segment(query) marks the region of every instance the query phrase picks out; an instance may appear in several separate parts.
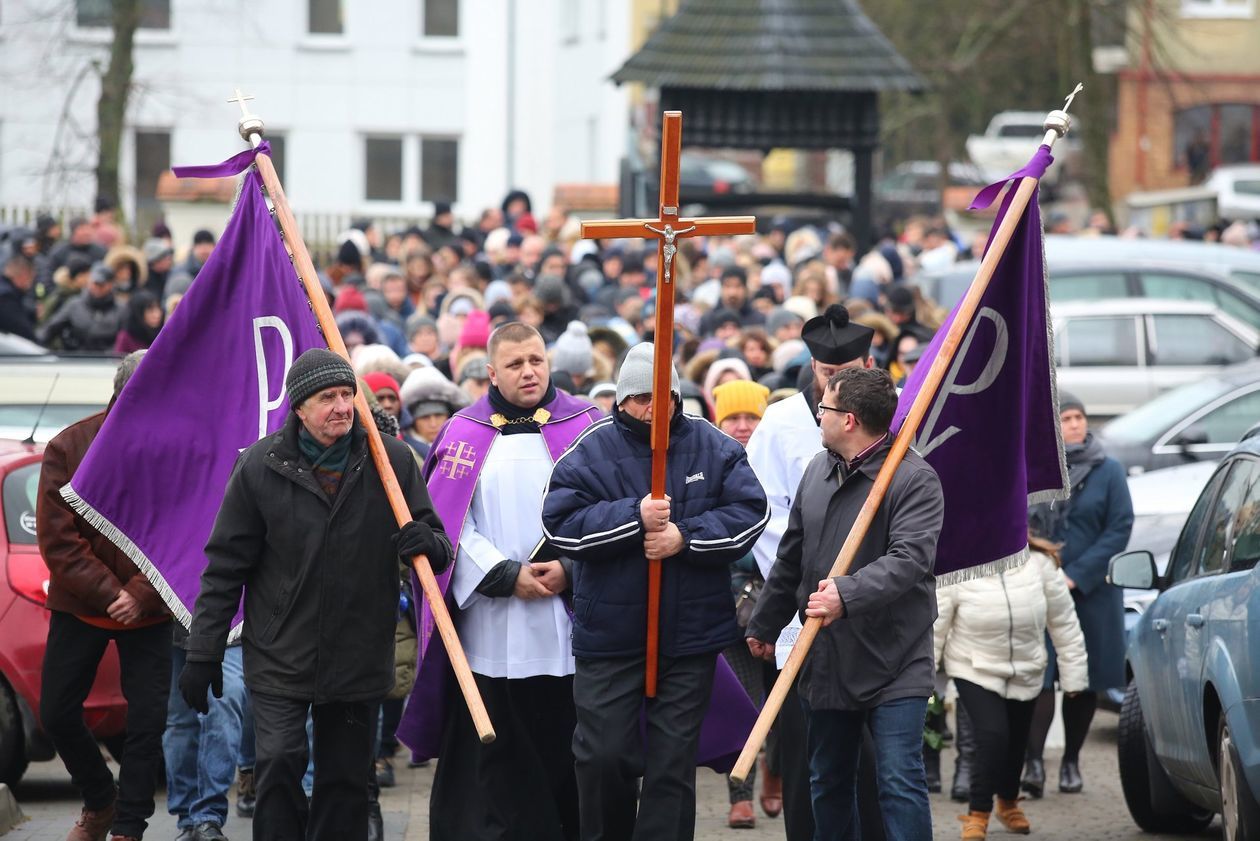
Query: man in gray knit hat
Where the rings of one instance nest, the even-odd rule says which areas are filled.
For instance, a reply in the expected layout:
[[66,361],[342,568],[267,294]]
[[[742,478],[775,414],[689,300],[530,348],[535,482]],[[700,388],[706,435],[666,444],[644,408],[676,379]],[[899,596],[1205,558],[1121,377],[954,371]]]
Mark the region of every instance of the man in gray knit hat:
[[[194,612],[179,688],[189,706],[205,713],[209,691],[222,695],[222,662],[229,629],[244,591],[244,671],[253,702],[257,750],[254,837],[364,841],[368,832],[368,780],[378,703],[394,687],[394,634],[399,608],[400,563],[424,553],[436,573],[447,568],[452,552],[408,446],[395,438],[381,438],[413,519],[399,531],[353,404],[357,383],[353,368],[336,353],[320,348],[306,351],[293,364],[285,381],[292,413],[283,429],[256,442],[242,453],[233,470],[205,553],[208,560]],[[309,759],[305,723],[309,711],[314,723],[315,788],[309,806],[300,783]]]
[[[578,719],[573,739],[582,838],[692,839],[695,827],[695,774],[701,725],[709,704],[719,652],[741,638],[730,592],[728,565],[748,554],[769,519],[768,501],[739,444],[702,419],[681,413],[679,377],[672,371],[669,404],[655,407],[652,393],[653,345],[643,342],[630,350],[619,374],[613,416],[596,422],[556,461],[543,507],[544,534],[560,554],[573,559],[573,650],[576,665],[573,694]],[[648,559],[663,560],[660,596],[657,697],[644,704]],[[666,498],[656,501],[649,496],[651,470],[650,421],[655,411],[670,413]],[[646,729],[640,729],[640,711],[646,709]]]

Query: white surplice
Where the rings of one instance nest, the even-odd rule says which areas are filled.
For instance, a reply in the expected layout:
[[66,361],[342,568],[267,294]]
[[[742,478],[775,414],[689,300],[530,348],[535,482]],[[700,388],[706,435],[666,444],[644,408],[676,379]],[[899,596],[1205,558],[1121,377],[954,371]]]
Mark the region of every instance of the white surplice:
[[[768,406],[747,447],[748,459],[769,500],[770,520],[753,550],[756,561],[764,578],[768,579],[777,555],[778,546],[786,530],[791,506],[807,465],[823,448],[821,433],[804,393],[800,393]],[[776,647],[776,662],[782,667],[801,627],[798,615],[794,614],[792,621],[783,631]]]
[[490,598],[474,590],[490,570],[505,559],[526,563],[542,538],[541,506],[553,465],[542,434],[497,435],[482,470],[464,524],[451,585],[460,612],[456,619],[457,629],[472,671],[491,678],[523,678],[546,675],[561,676],[574,674],[570,618],[559,596],[526,601],[514,596]]

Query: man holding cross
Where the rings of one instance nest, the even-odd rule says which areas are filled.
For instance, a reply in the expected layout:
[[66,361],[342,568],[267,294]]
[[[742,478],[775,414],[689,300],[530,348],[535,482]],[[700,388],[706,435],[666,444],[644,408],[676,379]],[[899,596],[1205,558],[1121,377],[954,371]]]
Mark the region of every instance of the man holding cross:
[[[576,727],[573,740],[578,786],[581,834],[583,839],[692,839],[695,821],[695,771],[701,723],[708,708],[718,654],[740,636],[730,595],[728,565],[749,551],[770,517],[766,498],[739,444],[706,422],[681,413],[679,378],[672,370],[669,395],[659,408],[652,396],[653,345],[644,342],[631,350],[619,375],[614,415],[592,425],[556,463],[543,507],[544,532],[551,543],[573,560],[573,583]],[[644,705],[649,559],[662,559],[659,617],[659,672],[655,696]],[[670,434],[664,500],[649,495],[652,466],[650,423],[657,410],[668,412]],[[636,779],[643,779],[636,819]],[[640,735],[640,718],[645,709],[646,741]]]

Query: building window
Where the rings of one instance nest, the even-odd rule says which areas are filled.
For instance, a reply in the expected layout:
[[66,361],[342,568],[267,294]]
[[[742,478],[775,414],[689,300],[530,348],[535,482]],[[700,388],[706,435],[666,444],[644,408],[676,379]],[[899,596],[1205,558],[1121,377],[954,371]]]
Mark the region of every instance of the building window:
[[[112,27],[112,0],[75,0],[76,24],[79,28]],[[142,29],[169,30],[171,17],[170,8],[170,0],[140,0],[140,21],[138,26]]]
[[564,0],[560,7],[560,21],[561,43],[568,44],[577,43],[580,39],[580,29],[581,21],[579,0]]
[[457,200],[458,168],[458,141],[453,139],[420,138],[420,157],[421,175],[420,200],[430,202],[443,201],[452,202]]
[[308,33],[322,35],[326,34],[337,35],[344,33],[344,21],[341,0],[308,0]]
[[1223,103],[1192,107],[1176,112],[1174,119],[1174,166],[1189,172],[1192,183],[1198,183],[1206,177],[1212,168],[1219,165],[1260,161],[1260,105]]
[[171,167],[171,136],[169,131],[161,130],[144,131],[136,130],[134,137],[135,173],[134,192],[136,223],[140,230],[150,230],[154,224],[162,218],[162,209],[156,195],[159,177]]
[[1254,0],[1181,0],[1181,14],[1183,18],[1211,18],[1234,19],[1249,19],[1254,16],[1255,4]]
[[365,200],[402,201],[402,191],[403,145],[402,138],[376,138],[368,137],[365,142]]
[[422,0],[422,36],[427,37],[457,37],[459,33],[459,0]]
[[271,147],[271,152],[270,156],[277,175],[283,186],[285,182],[286,134],[268,130],[265,136]]

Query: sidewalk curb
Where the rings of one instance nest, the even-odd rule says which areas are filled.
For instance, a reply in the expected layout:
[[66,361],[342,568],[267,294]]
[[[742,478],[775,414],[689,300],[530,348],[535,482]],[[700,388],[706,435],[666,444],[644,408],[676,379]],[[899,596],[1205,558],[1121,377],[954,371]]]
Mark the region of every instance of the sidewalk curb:
[[26,821],[26,817],[8,786],[0,782],[0,835],[6,834],[15,827]]

